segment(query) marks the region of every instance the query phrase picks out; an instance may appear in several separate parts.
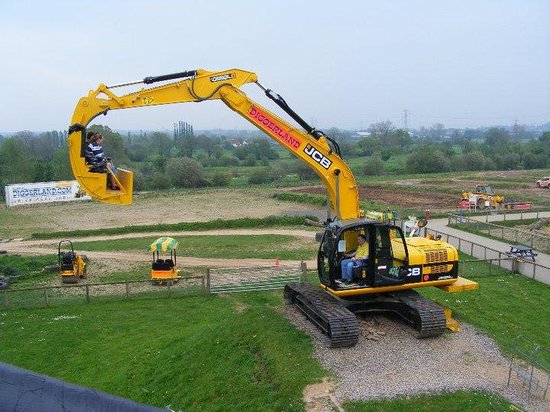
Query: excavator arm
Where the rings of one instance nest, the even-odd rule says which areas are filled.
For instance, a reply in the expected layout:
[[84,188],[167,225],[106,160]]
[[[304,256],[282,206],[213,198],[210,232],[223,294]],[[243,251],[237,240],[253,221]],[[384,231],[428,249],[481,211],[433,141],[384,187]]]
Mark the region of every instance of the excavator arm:
[[[281,96],[259,84],[256,74],[238,69],[215,72],[198,69],[198,70],[153,77],[147,77],[139,81],[110,86],[100,84],[98,88],[79,100],[72,117],[68,140],[71,165],[74,175],[86,192],[94,198],[103,202],[119,204],[130,204],[132,196],[133,172],[120,169],[116,176],[120,184],[121,190],[108,190],[105,185],[106,175],[91,172],[84,159],[85,139],[85,127],[97,116],[115,110],[188,102],[201,102],[207,100],[220,100],[307,164],[319,175],[327,188],[329,199],[338,219],[353,219],[364,216],[359,207],[359,198],[355,179],[351,171],[340,155],[338,145],[322,132],[311,127],[290,108]],[[249,98],[239,87],[249,83],[255,83],[280,107],[304,129],[295,127]],[[143,83],[148,84],[176,79],[180,80],[155,87],[145,88],[129,94],[118,96],[113,92],[115,88]]]

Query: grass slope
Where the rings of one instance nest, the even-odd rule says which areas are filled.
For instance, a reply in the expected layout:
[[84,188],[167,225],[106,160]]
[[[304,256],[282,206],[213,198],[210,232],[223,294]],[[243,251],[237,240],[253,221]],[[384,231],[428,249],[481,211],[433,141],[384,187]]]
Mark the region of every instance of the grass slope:
[[[549,349],[550,333],[550,286],[517,274],[512,274],[502,269],[493,267],[491,276],[486,275],[488,271],[488,264],[484,262],[468,263],[464,276],[479,283],[479,290],[455,294],[450,294],[435,288],[420,289],[421,293],[433,300],[453,310],[453,316],[459,321],[464,321],[477,327],[485,332],[494,339],[505,352],[511,353],[515,345],[514,339],[519,335],[525,336],[536,344]],[[547,367],[550,368],[550,356],[543,358]]]
[[228,298],[214,296],[151,300],[135,300],[62,307],[0,312],[0,360],[71,382],[101,390],[148,404],[163,407],[169,405],[175,410],[303,410],[301,388],[327,374],[312,357],[312,349],[306,336],[290,326],[287,320],[272,309],[282,304],[281,293],[235,294]]

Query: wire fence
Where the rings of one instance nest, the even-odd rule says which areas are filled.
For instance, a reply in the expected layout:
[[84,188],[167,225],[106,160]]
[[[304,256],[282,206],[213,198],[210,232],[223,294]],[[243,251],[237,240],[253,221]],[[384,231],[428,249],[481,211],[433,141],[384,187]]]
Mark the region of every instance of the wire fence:
[[527,387],[528,397],[528,402],[532,395],[538,396],[542,399],[546,399],[550,388],[550,366],[543,360],[550,358],[550,350],[537,344],[528,338],[522,335],[518,335],[515,339],[513,347],[513,355],[510,360],[509,370],[507,384],[509,387],[513,378],[518,380],[523,386]]
[[550,253],[550,237],[541,234],[530,232],[512,227],[508,227],[488,222],[483,222],[466,216],[454,214],[449,214],[448,223],[450,225],[460,226],[475,232],[517,244],[522,244],[546,253]]
[[286,266],[280,265],[264,267],[212,268],[208,269],[207,274],[207,290],[211,293],[226,293],[248,291],[270,290],[283,288],[287,283],[294,282],[301,282],[304,278],[307,269],[306,265],[303,261],[299,268],[295,266]]
[[436,237],[440,237],[448,243],[454,246],[460,251],[469,255],[477,259],[489,261],[493,264],[514,273],[520,273],[535,280],[542,282],[546,284],[550,284],[550,267],[528,260],[510,257],[505,253],[478,243],[460,238],[460,237],[452,235],[432,229],[426,227],[426,233]]
[[2,291],[2,304],[4,308],[27,308],[45,306],[54,306],[62,304],[72,304],[86,303],[122,297],[128,299],[139,295],[140,298],[148,298],[171,297],[190,295],[195,295],[201,293],[207,293],[205,276],[191,276],[182,278],[172,285],[157,286],[152,284],[150,280],[146,280],[100,283],[86,283],[70,285],[58,285],[29,288],[10,288]]
[[1,301],[0,305],[9,309],[54,306],[64,304],[76,304],[117,299],[129,299],[133,297],[146,298],[176,297],[206,293],[225,293],[281,289],[289,282],[300,282],[305,278],[307,271],[306,264],[302,262],[300,266],[287,266],[279,265],[258,267],[208,268],[206,276],[195,276],[183,277],[173,284],[168,283],[161,285],[154,284],[149,280],[124,281],[120,282],[66,284],[24,288],[8,288],[0,292]]

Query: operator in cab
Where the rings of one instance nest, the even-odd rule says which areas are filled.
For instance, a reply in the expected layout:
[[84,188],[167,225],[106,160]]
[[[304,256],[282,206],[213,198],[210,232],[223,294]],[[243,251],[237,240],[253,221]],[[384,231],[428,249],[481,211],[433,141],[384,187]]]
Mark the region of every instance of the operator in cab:
[[369,250],[369,246],[365,234],[359,234],[357,238],[359,245],[355,252],[353,253],[351,258],[343,259],[341,262],[341,275],[343,282],[348,284],[353,282],[353,267],[359,267],[365,265],[368,258]]

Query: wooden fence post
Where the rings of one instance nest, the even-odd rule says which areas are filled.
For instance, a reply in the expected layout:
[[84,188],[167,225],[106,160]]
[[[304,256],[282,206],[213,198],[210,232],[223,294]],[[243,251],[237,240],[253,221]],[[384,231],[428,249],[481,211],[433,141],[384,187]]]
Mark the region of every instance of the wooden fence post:
[[8,292],[6,288],[4,291],[4,297],[3,302],[4,300],[4,306],[7,307],[9,306],[8,296]]
[[302,261],[301,262],[301,270],[300,283],[302,283],[306,282],[307,278],[307,266],[306,262]]
[[47,291],[47,287],[44,287],[43,292],[44,290],[44,297],[46,306],[49,306],[49,300]]
[[[207,268],[206,283],[206,290],[210,295],[211,291],[211,279],[210,268]],[[204,279],[203,277],[203,281],[204,283]]]
[[90,302],[89,289],[89,285],[87,285],[85,286],[86,302],[88,303]]
[[129,283],[126,279],[125,283],[126,291],[126,298],[130,299],[129,298]]

